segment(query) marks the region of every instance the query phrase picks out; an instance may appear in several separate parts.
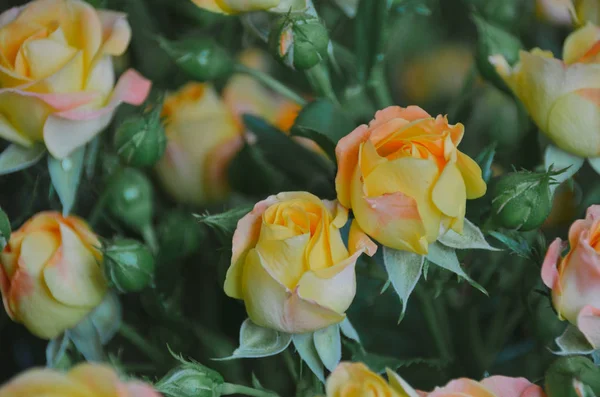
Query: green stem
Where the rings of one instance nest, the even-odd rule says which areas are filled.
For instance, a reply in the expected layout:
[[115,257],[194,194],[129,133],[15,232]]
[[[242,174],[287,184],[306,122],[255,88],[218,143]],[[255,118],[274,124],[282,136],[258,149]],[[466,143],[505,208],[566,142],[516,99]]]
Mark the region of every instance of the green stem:
[[119,329],[119,334],[126,339],[132,344],[137,347],[140,351],[144,352],[153,362],[161,364],[164,363],[165,355],[142,336],[133,328],[126,324],[122,323]]
[[299,379],[299,375],[297,371],[295,363],[291,353],[289,349],[286,349],[283,353],[283,358],[287,368],[295,383],[296,382],[297,383]]
[[445,340],[443,328],[444,325],[440,324],[439,318],[437,317],[434,303],[432,297],[421,286],[416,286],[415,291],[421,303],[421,308],[424,316],[434,340],[434,342],[443,360],[451,360],[451,354],[448,345],[448,341]]
[[269,88],[295,102],[301,106],[305,106],[308,102],[298,94],[291,89],[280,82],[271,76],[265,73],[255,69],[250,68],[240,64],[235,64],[235,72],[240,73],[246,74],[254,78]]
[[261,390],[241,385],[234,384],[228,383],[223,383],[220,388],[220,395],[229,395],[240,394],[249,396],[260,397],[279,397],[278,394],[269,391]]
[[325,97],[334,103],[339,105],[339,101],[332,86],[327,65],[323,62],[322,62],[305,71],[306,76],[313,89],[318,96]]
[[369,88],[370,87],[374,94],[379,108],[382,109],[393,105],[394,103],[385,74],[385,65],[382,61],[373,68],[371,77],[368,83]]
[[106,188],[101,194],[98,198],[88,218],[88,222],[91,227],[94,228],[98,222],[101,216],[109,194],[110,189]]

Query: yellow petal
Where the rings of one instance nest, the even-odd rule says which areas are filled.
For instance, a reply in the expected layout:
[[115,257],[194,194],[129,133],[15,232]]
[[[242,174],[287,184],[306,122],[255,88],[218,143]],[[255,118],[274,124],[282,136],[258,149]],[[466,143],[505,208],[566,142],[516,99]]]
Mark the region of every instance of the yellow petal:
[[27,59],[31,77],[36,80],[45,78],[55,73],[67,64],[77,53],[76,49],[60,43],[51,39],[40,39],[26,43],[24,50],[25,56]]
[[43,230],[40,230],[27,234],[22,243],[19,261],[19,267],[26,270],[28,274],[35,278],[40,277],[43,269],[46,264],[54,254],[60,245],[59,236],[56,235]]
[[24,397],[33,396],[56,397],[88,397],[95,394],[94,392],[78,382],[71,379],[63,373],[49,369],[31,369],[19,375],[0,388],[0,397]]
[[305,264],[305,251],[310,238],[310,234],[305,234],[282,240],[270,240],[264,239],[261,233],[261,237],[255,249],[260,253],[263,266],[267,268],[270,275],[277,280],[280,284],[284,285],[290,290],[294,288],[307,268],[307,264]]
[[582,61],[581,60],[600,39],[600,28],[590,23],[572,33],[568,36],[564,43],[563,58],[566,64],[570,64]]
[[461,152],[458,152],[457,162],[456,164],[464,180],[466,188],[466,194],[468,199],[476,199],[482,197],[486,192],[487,186],[482,177],[482,171],[478,164],[468,156]]
[[121,391],[119,378],[114,370],[109,366],[97,364],[86,363],[78,365],[69,371],[67,377],[94,391],[94,395],[103,396],[118,396]]
[[348,246],[351,254],[360,251],[365,252],[369,256],[373,256],[376,252],[378,248],[376,244],[368,237],[360,226],[357,220],[355,218],[352,222],[349,233],[348,242]]
[[6,139],[10,142],[16,143],[22,146],[30,147],[34,142],[30,138],[21,133],[11,124],[7,118],[0,113],[0,138]]
[[452,217],[457,217],[460,213],[464,213],[464,209],[466,205],[466,187],[462,175],[455,163],[448,163],[436,183],[434,188],[432,197],[435,204],[445,215]]
[[304,299],[296,293],[293,293],[285,303],[285,315],[288,333],[301,333],[312,332],[340,322],[344,320],[346,314],[341,314],[335,311]]

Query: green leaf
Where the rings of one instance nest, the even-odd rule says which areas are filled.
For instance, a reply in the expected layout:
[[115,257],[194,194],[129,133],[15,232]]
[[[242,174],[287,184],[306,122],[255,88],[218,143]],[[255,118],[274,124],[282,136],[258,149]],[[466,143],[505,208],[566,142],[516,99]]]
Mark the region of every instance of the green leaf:
[[66,331],[67,337],[72,341],[76,348],[84,357],[86,361],[97,362],[105,362],[106,358],[103,349],[101,338],[90,316],[87,316],[73,328]]
[[489,234],[498,240],[502,243],[511,251],[521,257],[528,259],[532,257],[533,252],[531,247],[525,238],[522,237],[518,232],[506,231],[500,232],[494,231],[490,231]]
[[68,215],[71,211],[75,202],[76,197],[81,177],[84,161],[85,148],[83,147],[78,149],[68,157],[60,160],[48,155],[48,167],[52,183],[59,197],[63,207],[63,216]]
[[552,194],[560,184],[575,175],[583,165],[584,159],[569,153],[551,144],[546,149],[544,156],[544,164],[546,169],[559,170],[567,169],[563,172],[552,177],[557,183],[551,186]]
[[460,234],[450,229],[438,239],[439,242],[447,247],[458,249],[481,249],[493,251],[498,251],[500,250],[489,245],[480,229],[475,225],[465,218],[464,222],[463,233]]
[[352,340],[360,344],[361,342],[358,333],[351,323],[348,317],[347,317],[338,325],[340,325],[340,329],[343,335]]
[[9,174],[23,170],[32,166],[39,162],[46,152],[44,145],[40,144],[36,144],[30,147],[26,147],[15,144],[10,144],[0,155],[0,175]]
[[548,397],[580,397],[574,387],[574,380],[577,380],[589,388],[596,394],[600,394],[600,368],[596,367],[591,360],[580,356],[573,356],[569,357],[562,357],[555,361],[546,372],[545,381],[545,387]]
[[105,296],[101,303],[89,314],[90,318],[100,338],[101,343],[104,345],[111,341],[118,331],[121,325],[122,319],[122,311],[121,304],[117,295],[112,289]]
[[399,321],[402,320],[405,314],[409,298],[421,276],[425,257],[411,252],[397,250],[383,246],[383,261],[390,281],[400,299],[402,307]]
[[11,232],[11,228],[10,221],[6,213],[0,207],[0,252],[3,250],[10,240]]
[[552,352],[559,355],[587,355],[593,353],[595,349],[589,342],[583,333],[576,327],[572,325],[569,325],[561,336],[555,339],[555,342],[560,349],[560,351]]
[[357,10],[355,21],[355,41],[356,45],[355,50],[357,62],[357,71],[359,80],[363,84],[367,82],[375,65],[381,57],[385,44],[385,28],[387,25],[387,20],[390,2],[387,0],[360,0]]
[[436,242],[429,245],[429,251],[427,255],[427,259],[438,266],[450,271],[465,279],[467,281],[474,287],[478,289],[484,294],[488,295],[487,291],[483,287],[468,276],[460,265],[454,249],[447,247],[440,243]]
[[230,242],[237,227],[239,220],[249,213],[253,207],[238,207],[222,213],[218,214],[195,215],[200,222],[205,224],[217,232],[223,242]]
[[324,383],[325,381],[323,364],[320,358],[315,345],[312,333],[306,333],[302,334],[296,334],[292,335],[292,340],[295,348],[302,359],[304,361],[319,380]]
[[339,140],[354,130],[355,126],[342,109],[327,99],[318,99],[304,107],[299,114],[291,131],[292,135],[305,137],[310,139],[317,143],[327,154],[331,159],[335,161],[335,148]]
[[261,327],[255,324],[250,319],[246,319],[240,328],[239,347],[234,351],[232,355],[228,357],[215,359],[216,360],[227,360],[243,358],[258,358],[272,356],[280,353],[288,347],[292,339],[291,335],[280,332],[270,329]]
[[49,341],[46,348],[46,366],[49,368],[59,368],[64,360],[67,359],[68,361],[67,351],[70,341],[65,332],[63,334]]
[[326,368],[331,372],[337,367],[341,360],[342,353],[341,348],[340,326],[337,323],[326,328],[314,332],[313,337],[315,347],[319,357]]
[[485,182],[489,182],[492,176],[492,169],[491,169],[496,153],[496,148],[497,144],[495,142],[483,149],[476,158],[475,160],[481,168],[482,172],[482,177]]

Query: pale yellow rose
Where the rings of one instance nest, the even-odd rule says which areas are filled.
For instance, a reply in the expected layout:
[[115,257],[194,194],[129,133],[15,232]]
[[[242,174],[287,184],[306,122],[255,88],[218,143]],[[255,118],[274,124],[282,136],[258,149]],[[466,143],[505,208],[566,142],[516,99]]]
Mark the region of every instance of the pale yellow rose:
[[112,368],[104,365],[86,363],[78,365],[66,373],[46,368],[42,369],[31,369],[15,377],[0,388],[0,397],[123,397],[160,397],[160,394],[144,383],[132,381],[122,382]]
[[419,397],[416,391],[394,372],[388,369],[387,374],[389,379],[389,383],[383,378],[370,370],[363,363],[358,363],[342,362],[329,376],[326,383],[326,397]]
[[590,22],[600,26],[600,0],[576,0],[574,1],[576,17],[579,24],[584,24]]
[[297,11],[306,9],[311,0],[192,0],[197,6],[212,12],[228,14],[236,14],[245,12],[260,11],[266,11],[282,13],[290,10]]
[[43,212],[36,215],[11,235],[9,243],[0,254],[0,290],[6,312],[15,321],[24,324],[32,334],[45,339],[51,339],[77,324],[102,301],[107,290],[107,284],[102,271],[102,257],[99,240],[84,221],[72,216],[64,217],[55,212]]
[[342,321],[356,293],[355,263],[361,253],[374,254],[377,246],[353,224],[350,230],[348,249],[344,246],[340,230],[348,221],[348,211],[336,202],[324,201],[307,192],[288,192],[272,196],[258,203],[251,212],[239,221],[233,239],[233,251],[231,265],[227,273],[224,289],[228,296],[243,300],[250,319],[258,325],[289,333],[301,333],[314,331]]
[[211,85],[191,82],[166,98],[163,110],[167,142],[165,154],[155,167],[161,186],[178,202],[200,206],[226,198],[229,191],[227,180],[227,168],[230,161],[242,145],[241,130],[233,115]]
[[557,25],[572,25],[572,17],[574,10],[572,0],[536,0],[536,17],[541,20]]
[[369,125],[362,125],[339,141],[336,150],[338,165],[336,187],[338,199],[342,205],[353,210],[356,221],[367,234],[382,244],[395,249],[411,251],[420,254],[426,254],[430,243],[435,242],[441,234],[450,228],[462,234],[467,199],[473,199],[483,196],[487,190],[478,164],[457,149],[464,133],[463,124],[450,125],[444,116],[432,117],[420,107],[410,106],[406,108],[392,107],[379,111]]
[[83,0],[35,0],[19,8],[9,9],[0,15],[0,137],[24,146],[30,146],[37,142],[43,142],[53,156],[61,159],[88,142],[108,125],[117,106],[123,102],[138,105],[144,101],[152,84],[133,70],[126,71],[116,85],[111,56],[123,55],[130,41],[131,30],[124,14],[111,11],[97,10]]
[[555,59],[551,52],[535,49],[530,52],[521,51],[520,61],[512,68],[501,54],[490,57],[490,61],[513,92],[522,102],[541,131],[547,135],[557,147],[580,157],[600,157],[600,90],[600,28],[590,23],[573,33],[565,40],[563,54],[564,60]]

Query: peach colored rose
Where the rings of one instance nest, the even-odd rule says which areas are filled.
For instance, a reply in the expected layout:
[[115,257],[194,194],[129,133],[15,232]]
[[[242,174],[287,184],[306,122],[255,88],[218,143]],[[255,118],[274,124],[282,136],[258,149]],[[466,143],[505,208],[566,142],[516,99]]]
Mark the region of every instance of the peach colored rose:
[[104,365],[85,363],[72,368],[67,374],[51,369],[31,369],[15,377],[0,388],[0,397],[126,397],[160,397],[160,394],[153,390],[150,386],[143,383],[134,381],[126,382],[121,381],[113,369]]
[[0,290],[6,311],[13,320],[23,324],[36,336],[46,339],[51,339],[77,324],[93,309],[101,302],[108,287],[101,268],[102,257],[99,240],[84,221],[72,216],[64,217],[55,212],[43,212],[37,214],[11,235],[9,243],[0,254]]
[[342,321],[356,293],[355,263],[361,253],[374,254],[377,246],[353,224],[350,231],[348,250],[343,242],[340,230],[348,221],[348,211],[336,202],[324,201],[307,192],[288,192],[272,196],[256,204],[253,210],[239,221],[233,239],[233,253],[230,267],[227,273],[224,288],[227,295],[244,301],[250,319],[258,325],[289,333],[302,333],[317,330]]
[[467,199],[477,198],[485,194],[486,186],[477,163],[457,149],[464,133],[463,124],[450,125],[444,116],[432,117],[420,107],[411,106],[407,108],[391,107],[379,111],[369,125],[362,125],[339,141],[336,150],[338,165],[336,184],[338,199],[343,206],[351,208],[360,227],[370,236],[382,244],[392,248],[426,254],[430,243],[435,242],[441,233],[450,228],[458,232],[462,232]]
[[21,7],[7,10],[0,17],[0,137],[24,146],[30,146],[36,142],[43,142],[54,157],[63,158],[89,141],[109,124],[115,109],[122,102],[138,105],[143,102],[149,91],[151,83],[133,70],[126,71],[116,85],[111,56],[123,55],[129,43],[131,31],[124,14],[111,11],[97,10],[83,0],[35,0]]
[[167,140],[167,146],[163,158],[155,165],[158,178],[165,190],[178,202],[199,206],[225,199],[230,191],[227,182],[227,169],[229,162],[242,146],[242,133],[231,112],[215,91],[213,86],[193,82],[185,85],[178,91],[169,95],[166,99],[163,110]]
[[544,391],[538,386],[523,378],[513,378],[501,376],[493,376],[478,382],[468,379],[461,379],[453,380],[444,387],[438,388],[429,393],[420,392],[422,397],[520,397],[546,397]]
[[560,318],[565,319],[578,327],[594,347],[600,348],[600,206],[594,205],[588,208],[586,218],[574,222],[569,231],[569,241],[570,251],[562,258],[561,253],[564,247],[563,242],[557,238],[549,247],[542,268],[542,278],[546,286],[552,289],[552,298],[553,304]]

